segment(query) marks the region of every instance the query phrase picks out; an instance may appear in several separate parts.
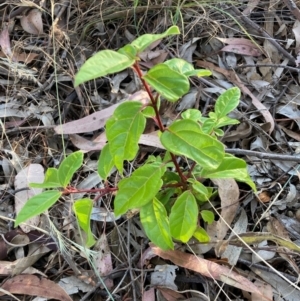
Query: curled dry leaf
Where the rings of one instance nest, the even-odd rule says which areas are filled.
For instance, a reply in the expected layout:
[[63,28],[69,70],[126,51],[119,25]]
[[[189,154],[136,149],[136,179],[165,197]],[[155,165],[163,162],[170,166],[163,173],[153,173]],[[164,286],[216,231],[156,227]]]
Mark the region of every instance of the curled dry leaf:
[[43,29],[42,12],[38,9],[32,9],[28,14],[28,15],[22,17],[20,21],[21,23],[22,28],[27,32],[31,34],[38,35],[43,33]]
[[[7,280],[1,287],[2,289],[7,291],[13,294],[17,294],[33,296],[38,296],[50,299],[53,299],[63,301],[73,301],[60,286],[54,282],[44,278],[40,278],[34,275],[19,275]],[[5,294],[2,292],[0,292],[0,296],[3,296]]]
[[218,264],[199,257],[195,255],[173,250],[165,251],[159,248],[152,245],[151,247],[154,253],[158,256],[171,261],[175,264],[182,267],[186,268],[199,273],[206,277],[208,277],[218,281],[221,281],[227,284],[248,292],[255,293],[259,294],[261,301],[271,301],[270,299],[263,296],[260,291],[251,281],[228,268],[229,267],[218,265]]

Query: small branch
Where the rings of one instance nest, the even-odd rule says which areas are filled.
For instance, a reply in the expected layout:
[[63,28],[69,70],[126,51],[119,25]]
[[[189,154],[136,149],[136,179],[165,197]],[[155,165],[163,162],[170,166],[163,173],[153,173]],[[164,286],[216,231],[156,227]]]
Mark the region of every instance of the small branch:
[[67,194],[82,193],[98,193],[101,195],[99,196],[104,196],[104,195],[118,190],[118,188],[107,188],[89,189],[77,189],[73,187],[66,187],[68,188],[64,189],[63,194]]
[[262,159],[278,160],[283,161],[289,161],[297,163],[300,163],[300,157],[296,157],[295,155],[282,155],[278,154],[266,153],[255,151],[246,150],[238,149],[226,149],[226,152],[231,154],[238,155],[253,156]]
[[286,69],[297,72],[298,73],[300,72],[300,68],[293,67],[285,65],[277,64],[263,64],[259,63],[257,64],[245,64],[237,66],[233,69],[236,69],[234,70],[249,67],[257,67],[255,68],[264,67],[268,67],[281,68]]

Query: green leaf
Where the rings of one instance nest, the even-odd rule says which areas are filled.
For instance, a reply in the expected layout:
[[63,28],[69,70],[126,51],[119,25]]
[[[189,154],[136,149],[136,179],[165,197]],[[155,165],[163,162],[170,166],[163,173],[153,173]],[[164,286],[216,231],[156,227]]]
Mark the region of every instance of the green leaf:
[[214,179],[212,178],[233,178],[238,181],[246,183],[255,191],[256,191],[256,187],[254,183],[251,179],[248,172],[246,162],[243,160],[235,157],[229,154],[226,154],[226,155],[223,159],[222,163],[216,169],[212,170],[203,169],[200,174],[201,177]]
[[48,168],[46,172],[44,182],[42,183],[30,183],[29,187],[40,188],[56,188],[61,187],[61,184],[58,177],[58,169],[54,168]]
[[200,120],[202,116],[201,112],[199,110],[195,109],[189,109],[185,111],[181,114],[181,115],[183,119],[188,119],[192,120],[196,122]]
[[172,204],[171,203],[172,200],[171,199],[175,194],[176,193],[176,189],[172,187],[171,188],[167,188],[158,192],[156,196],[164,206],[168,213],[169,212],[170,212]]
[[178,197],[176,201],[171,210],[170,218],[170,225],[171,233],[174,238],[179,240],[185,243],[191,238],[197,226],[198,212],[198,208],[197,203],[193,194],[189,191],[185,191]]
[[240,98],[240,90],[236,87],[234,87],[227,90],[219,96],[216,102],[215,107],[215,112],[219,119],[225,116],[232,111],[238,106]]
[[224,131],[220,129],[216,129],[215,127],[214,132],[214,134],[217,136],[222,137],[224,135]]
[[60,197],[62,194],[62,192],[54,190],[50,190],[52,191],[46,191],[40,194],[34,196],[28,200],[18,214],[15,221],[15,227],[17,227],[20,223],[24,222],[29,219],[42,213],[52,206]]
[[208,210],[201,210],[200,214],[201,214],[202,219],[209,224],[211,224],[214,220],[214,216],[213,212],[212,212]]
[[214,138],[213,138],[206,134],[202,133],[199,124],[191,120],[179,120],[174,122],[166,131],[162,133],[161,138],[161,142],[166,149],[171,152],[177,155],[182,155],[187,157],[197,162],[201,166],[207,169],[214,169],[218,167],[221,163],[225,153],[223,144]]
[[194,233],[193,235],[198,241],[202,243],[206,243],[210,242],[210,238],[206,231],[201,227],[197,227],[197,228]]
[[208,76],[210,76],[212,74],[211,71],[204,69],[194,69],[196,70],[189,71],[184,74],[188,77],[193,76],[201,77]]
[[61,186],[65,188],[70,182],[75,172],[82,166],[83,162],[83,153],[82,151],[78,151],[71,154],[64,159],[60,165],[58,169],[58,176]]
[[189,182],[193,183],[192,184],[193,189],[201,196],[201,198],[205,200],[206,201],[208,201],[210,197],[210,193],[206,186],[205,186],[200,182],[197,181],[193,179],[189,179]]
[[143,77],[147,83],[151,86],[162,96],[168,100],[172,102],[176,101],[185,94],[189,91],[190,86],[188,78],[184,75],[177,72],[173,70],[163,63],[162,64],[158,64],[149,70],[147,74]]
[[136,48],[129,44],[126,45],[118,50],[117,52],[120,54],[126,55],[128,58],[136,60],[137,59],[136,55],[137,57],[137,52]]
[[181,181],[180,177],[179,177],[178,173],[170,171],[167,170],[164,174],[162,178],[163,182],[165,183],[163,184],[177,183]]
[[76,87],[81,84],[89,80],[95,79],[109,74],[116,73],[125,69],[133,65],[136,61],[132,58],[130,58],[126,55],[110,50],[104,50],[99,52],[87,60],[82,66],[76,75],[74,85]]
[[89,248],[95,244],[96,242],[91,231],[90,226],[90,219],[93,206],[93,201],[90,199],[82,199],[78,200],[74,203],[73,208],[75,214],[77,218],[78,223],[82,230],[86,233],[87,237],[87,241],[85,243],[86,247]]
[[145,34],[134,40],[131,44],[131,45],[135,47],[138,53],[140,53],[146,49],[148,47],[154,42],[168,36],[180,34],[179,28],[177,26],[173,26],[168,29],[168,30],[161,34]]
[[124,160],[133,160],[137,153],[139,148],[138,144],[140,137],[144,130],[146,122],[145,118],[141,112],[142,105],[140,102],[132,101],[126,101],[117,107],[112,117],[106,121],[106,131],[107,139],[109,142],[109,149],[115,165],[121,174],[123,173],[123,164]]
[[119,215],[123,214],[130,209],[135,208],[139,208],[145,205],[153,199],[161,187],[164,182],[160,179],[164,173],[166,168],[161,164],[154,163],[145,165],[135,170],[129,178],[123,179],[119,182],[118,187],[119,189],[116,196],[114,203],[115,214]]
[[140,212],[140,216],[141,222],[146,233],[148,238],[156,245],[162,249],[166,250],[169,249],[174,249],[172,238],[170,232],[170,228],[166,210],[164,206],[160,202],[158,199],[154,198],[153,200],[141,208]]
[[154,108],[151,106],[147,106],[142,112],[144,116],[150,118],[155,117],[156,114]]
[[233,125],[241,123],[236,119],[233,119],[226,116],[223,117],[216,121],[216,127],[223,127],[229,125]]
[[114,166],[114,162],[112,157],[110,153],[109,147],[109,143],[104,146],[104,147],[101,151],[100,156],[98,162],[98,172],[101,178],[105,180],[109,176],[111,171]]
[[178,58],[174,58],[164,62],[163,64],[168,66],[171,69],[177,72],[186,76],[186,73],[190,72],[195,71],[193,65],[182,59]]

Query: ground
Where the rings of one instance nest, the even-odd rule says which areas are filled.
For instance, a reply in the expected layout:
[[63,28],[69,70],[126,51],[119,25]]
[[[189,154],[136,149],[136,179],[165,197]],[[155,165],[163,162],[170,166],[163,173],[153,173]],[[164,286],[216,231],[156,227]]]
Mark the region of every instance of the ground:
[[[300,229],[299,180],[300,112],[299,107],[300,1],[124,1],[68,1],[1,1],[0,64],[0,219],[1,231],[0,250],[1,300],[139,300],[300,300],[298,257]],[[212,71],[212,76],[190,78],[191,90],[175,104],[163,101],[160,111],[165,125],[180,117],[181,113],[190,108],[200,110],[205,117],[213,110],[217,98],[230,87],[238,87],[241,92],[240,104],[229,116],[239,120],[239,125],[226,126],[221,140],[226,146],[226,151],[246,161],[249,173],[259,192],[254,193],[248,185],[229,179],[216,179],[206,183],[219,189],[219,194],[202,208],[215,212],[215,222],[211,225],[201,224],[210,236],[210,244],[204,244],[192,239],[186,244],[176,242],[174,250],[160,250],[147,239],[137,212],[133,211],[119,217],[113,216],[115,191],[100,196],[98,191],[107,187],[97,172],[97,160],[106,140],[103,134],[104,120],[101,125],[93,123],[94,114],[101,119],[104,111],[135,95],[144,95],[132,69],[108,75],[74,87],[75,75],[86,60],[102,49],[116,50],[145,33],[157,34],[163,32],[173,25],[177,25],[181,34],[163,39],[147,48],[140,56],[140,65],[143,72],[167,59],[179,57],[193,64],[195,68],[202,68]],[[58,168],[64,157],[80,150],[84,151],[83,165],[71,179],[71,187],[85,191],[76,194],[68,193],[42,214],[31,219],[24,225],[14,228],[14,219],[29,198],[43,190],[28,189],[29,182],[41,182],[47,168]],[[74,201],[88,197],[94,200],[90,227],[97,242],[90,250],[82,248],[82,234],[77,225],[72,208]],[[134,160],[124,166],[127,177],[151,155],[164,155],[164,150],[148,135],[157,130],[154,123],[148,122],[139,151]],[[108,179],[109,187],[115,187],[121,175],[114,169]],[[182,160],[179,165],[186,169],[186,161]]]

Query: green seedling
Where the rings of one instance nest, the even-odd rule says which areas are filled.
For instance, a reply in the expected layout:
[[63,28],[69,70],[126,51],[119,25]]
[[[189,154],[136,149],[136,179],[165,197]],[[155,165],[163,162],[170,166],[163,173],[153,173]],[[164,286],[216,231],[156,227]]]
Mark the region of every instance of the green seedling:
[[[75,86],[96,78],[121,71],[129,67],[133,69],[140,79],[151,101],[147,106],[139,101],[126,101],[119,105],[112,116],[107,120],[105,129],[108,142],[101,152],[98,163],[98,173],[104,181],[109,177],[112,168],[116,167],[122,178],[114,188],[93,189],[102,196],[114,192],[114,215],[121,215],[132,209],[139,209],[141,222],[147,235],[152,242],[163,249],[174,249],[174,240],[187,243],[193,236],[201,242],[208,242],[209,238],[204,228],[200,227],[200,220],[211,224],[214,220],[213,210],[202,210],[201,206],[217,194],[216,190],[203,184],[205,179],[224,178],[231,178],[249,185],[252,189],[257,190],[248,173],[246,162],[225,152],[225,146],[217,139],[224,134],[221,127],[237,124],[238,120],[229,118],[228,114],[238,106],[240,97],[240,90],[236,88],[227,89],[216,101],[214,111],[209,113],[208,117],[204,117],[199,110],[190,109],[180,114],[182,118],[165,127],[159,112],[160,98],[170,102],[176,102],[190,90],[189,76],[210,76],[209,70],[195,70],[193,65],[181,59],[174,58],[155,66],[143,75],[139,65],[139,54],[154,42],[160,39],[179,34],[179,29],[174,25],[162,34],[145,34],[117,51],[107,50],[101,51],[86,61],[75,77]],[[16,218],[15,226],[34,216],[42,213],[55,203],[64,193],[78,192],[75,187],[71,189],[69,185],[73,175],[82,166],[83,153],[78,151],[65,158],[58,169],[52,168],[47,169],[44,184],[31,184],[32,187],[46,188],[46,191],[29,199]],[[152,118],[160,131],[159,138],[166,151],[165,156],[151,156],[127,178],[123,174],[125,162],[134,160],[139,150],[138,142],[145,128],[147,118]],[[75,202],[73,208],[81,229],[87,234],[86,246],[91,247],[95,242],[89,226],[93,200],[83,199]],[[184,169],[178,164],[178,157],[182,157],[190,168]]]

